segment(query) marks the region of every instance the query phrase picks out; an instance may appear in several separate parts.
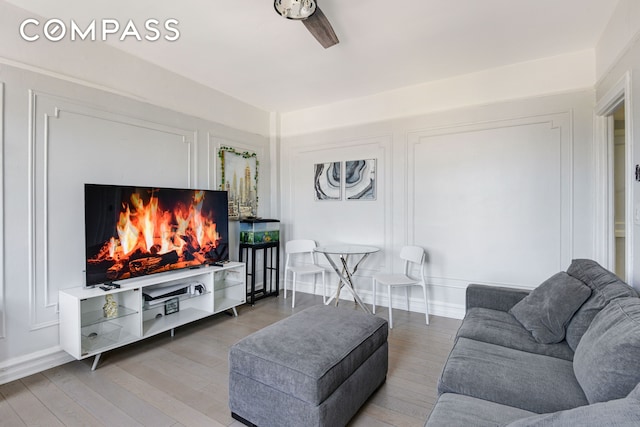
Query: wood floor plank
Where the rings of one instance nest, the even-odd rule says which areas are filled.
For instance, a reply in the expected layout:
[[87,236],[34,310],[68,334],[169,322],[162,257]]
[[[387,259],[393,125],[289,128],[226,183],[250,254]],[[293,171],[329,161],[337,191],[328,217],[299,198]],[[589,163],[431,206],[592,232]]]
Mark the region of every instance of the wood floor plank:
[[[423,427],[427,417],[418,419],[394,410],[380,406],[370,401],[361,409],[362,414],[367,415],[376,420],[386,423],[395,427]],[[358,421],[357,416],[350,423],[354,423]]]
[[425,402],[405,400],[398,396],[399,392],[397,390],[394,392],[393,387],[385,385],[372,396],[369,401],[371,403],[390,410],[393,411],[399,412],[407,416],[418,419],[426,419],[428,414],[425,408]]
[[104,425],[102,422],[89,413],[81,406],[76,403],[59,388],[41,373],[20,380],[31,392],[34,396],[48,408],[63,425],[83,425],[100,426]]
[[105,420],[107,425],[130,426],[142,426],[142,424],[128,415],[119,408],[96,391],[85,384],[73,375],[71,375],[62,367],[56,367],[43,372],[44,376],[80,406],[98,420]]
[[362,411],[356,415],[356,416],[349,425],[352,427],[394,427],[393,425],[379,420],[370,416]]
[[191,362],[214,369],[220,369],[223,365],[227,363],[228,355],[228,347],[222,348],[214,343],[208,343],[201,340],[194,341],[176,341],[168,345],[169,350],[180,354]]
[[25,386],[21,380],[17,380],[0,386],[0,391],[6,400],[21,418],[26,425],[31,426],[63,426],[62,422]]
[[[178,379],[176,375],[169,375],[167,370],[165,370],[151,362],[149,363],[137,361],[128,361],[120,364],[119,366],[129,373],[134,375],[141,380],[150,386],[165,392],[176,400],[219,422],[224,425],[229,424],[232,420],[226,403],[228,400],[228,392],[223,389],[216,388],[216,394],[222,397],[224,404],[215,399],[210,395],[202,391],[194,388],[189,384]],[[173,372],[179,372],[179,367],[171,370]]]
[[224,424],[218,422],[170,395],[166,389],[159,389],[130,373],[117,366],[112,365],[102,368],[103,374],[121,386],[135,394],[178,422],[186,426],[224,426]]
[[27,426],[17,413],[11,406],[0,392],[0,426],[16,426],[14,427]]
[[167,427],[175,425],[176,421],[133,393],[127,389],[122,387],[111,380],[99,370],[95,371],[90,371],[90,365],[86,365],[80,362],[72,362],[61,367],[68,375],[72,375],[117,407],[137,422],[144,425],[151,425],[161,427]]
[[225,365],[225,361],[220,361],[212,366],[208,366],[198,362],[182,356],[179,352],[174,352],[170,346],[162,346],[154,355],[143,363],[154,366],[157,370],[164,372],[175,380],[181,383],[188,384],[192,388],[196,390],[201,390],[211,383],[211,378],[220,371],[221,365]]
[[[296,307],[292,310],[290,298],[267,298],[238,308],[239,317],[220,314],[177,328],[173,337],[167,332],[104,354],[96,371],[91,371],[91,359],[73,362],[0,386],[0,426],[51,426],[102,425],[100,419],[106,425],[170,427],[191,426],[220,426],[239,427],[243,425],[231,418],[228,406],[228,351],[233,344],[252,333],[313,305],[321,304],[321,297],[298,292],[296,296]],[[422,427],[437,398],[437,380],[454,342],[459,320],[430,316],[430,326],[425,324],[423,314],[394,309],[394,327],[389,334],[389,369],[386,382],[363,406],[348,425],[352,427]],[[340,306],[357,310],[352,301],[340,300]],[[386,308],[375,315],[386,318]]]

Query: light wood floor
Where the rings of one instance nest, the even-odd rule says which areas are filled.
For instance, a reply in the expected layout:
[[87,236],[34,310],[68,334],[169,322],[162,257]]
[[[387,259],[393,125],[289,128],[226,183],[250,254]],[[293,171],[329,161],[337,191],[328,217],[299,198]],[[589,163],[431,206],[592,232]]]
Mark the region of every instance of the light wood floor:
[[[298,292],[294,311],[290,307],[290,299],[270,297],[259,301],[254,306],[240,306],[238,318],[222,314],[176,329],[175,338],[168,333],[104,354],[97,371],[90,371],[92,358],[73,362],[0,386],[0,426],[15,426],[242,426],[231,418],[228,406],[228,351],[230,346],[245,336],[306,307],[321,303],[321,297]],[[428,327],[423,314],[394,310],[394,326],[389,335],[389,369],[386,383],[374,394],[351,421],[350,426],[422,426],[435,401],[437,379],[452,345],[454,335],[461,322],[457,320],[432,316]],[[387,317],[386,307],[381,307],[378,315]],[[341,301],[345,306],[353,302]]]

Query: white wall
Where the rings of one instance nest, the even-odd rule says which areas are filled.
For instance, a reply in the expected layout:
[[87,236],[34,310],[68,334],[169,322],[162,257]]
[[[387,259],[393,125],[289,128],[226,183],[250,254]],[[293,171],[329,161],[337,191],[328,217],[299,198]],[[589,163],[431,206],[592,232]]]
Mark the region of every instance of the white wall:
[[[400,246],[407,244],[421,245],[428,251],[431,313],[460,318],[464,312],[464,289],[472,282],[532,288],[556,272],[566,269],[574,257],[591,257],[593,252],[592,133],[593,90],[582,90],[570,93],[517,100],[354,126],[282,137],[282,216],[286,239],[308,237],[324,244],[343,242],[370,244],[384,249],[361,265],[356,284],[365,301],[371,301],[371,275],[378,271],[401,270],[401,265],[396,260]],[[378,193],[375,201],[315,201],[313,195],[313,164],[318,163],[377,158]],[[412,300],[411,310],[425,311],[417,292]],[[402,307],[407,305],[400,297],[394,306]]]
[[[256,152],[260,161],[259,216],[271,216],[271,155],[269,143],[270,117],[268,113],[128,56],[107,46],[30,45],[4,42],[16,39],[16,21],[23,15],[19,10],[0,2],[0,124],[3,152],[2,187],[2,234],[3,270],[0,275],[0,384],[67,361],[69,357],[58,348],[57,290],[83,285],[84,233],[83,183],[87,182],[158,186],[218,188],[217,149],[223,145]],[[237,223],[231,223],[231,233],[237,230]]]

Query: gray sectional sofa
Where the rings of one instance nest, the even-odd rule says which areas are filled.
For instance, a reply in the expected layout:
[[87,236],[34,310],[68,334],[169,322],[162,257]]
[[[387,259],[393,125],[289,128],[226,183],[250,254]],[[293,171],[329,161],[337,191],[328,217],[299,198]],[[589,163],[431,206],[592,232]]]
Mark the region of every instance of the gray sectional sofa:
[[428,427],[449,426],[640,426],[640,298],[634,289],[592,260],[573,260],[567,271],[556,274],[532,291],[480,285],[469,285],[466,296],[467,311],[438,383],[438,400],[426,423]]

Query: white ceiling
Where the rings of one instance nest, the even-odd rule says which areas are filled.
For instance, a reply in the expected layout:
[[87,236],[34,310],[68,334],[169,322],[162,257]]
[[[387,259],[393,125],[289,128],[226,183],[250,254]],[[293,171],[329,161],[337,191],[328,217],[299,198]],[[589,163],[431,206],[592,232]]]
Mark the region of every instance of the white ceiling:
[[89,0],[6,0],[13,4],[45,18],[57,18],[85,23],[93,19],[114,18],[125,24],[131,18],[142,29],[147,18],[179,20],[180,39],[176,42],[112,41],[111,45],[179,74],[265,110],[285,112],[366,95],[510,64],[594,48],[617,4],[617,0],[318,0],[318,4],[332,24],[341,43],[326,50],[322,48],[301,23],[284,19],[275,13],[272,0]]

